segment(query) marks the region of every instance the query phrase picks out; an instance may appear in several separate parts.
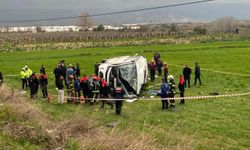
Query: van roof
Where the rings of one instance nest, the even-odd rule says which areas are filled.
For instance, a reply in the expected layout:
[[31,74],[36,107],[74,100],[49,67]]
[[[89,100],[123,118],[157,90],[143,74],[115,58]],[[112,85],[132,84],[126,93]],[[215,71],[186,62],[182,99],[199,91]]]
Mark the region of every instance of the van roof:
[[105,63],[114,64],[121,64],[125,63],[134,62],[138,60],[142,57],[144,56],[119,56],[121,57],[117,57],[111,58],[106,60]]

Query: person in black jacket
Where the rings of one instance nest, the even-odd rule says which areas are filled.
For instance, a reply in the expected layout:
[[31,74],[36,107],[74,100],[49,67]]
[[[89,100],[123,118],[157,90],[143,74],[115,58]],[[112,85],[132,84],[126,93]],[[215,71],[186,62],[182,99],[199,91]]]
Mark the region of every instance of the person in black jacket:
[[38,88],[39,86],[39,82],[38,78],[37,78],[35,73],[32,73],[31,77],[29,79],[30,95],[30,99],[31,97],[33,99],[37,97]]
[[116,88],[115,89],[115,97],[117,100],[115,102],[116,110],[116,114],[118,115],[122,114],[121,113],[123,102],[124,97],[125,93],[124,89],[121,87],[121,83],[118,83]]
[[40,84],[41,89],[43,94],[43,98],[47,98],[48,96],[47,88],[48,82],[47,76],[45,74],[41,74],[39,78]]
[[188,81],[188,86],[190,89],[190,76],[192,72],[190,67],[187,66],[189,65],[186,65],[183,70],[183,72],[185,83],[185,87],[187,87],[187,83]]
[[41,65],[40,72],[40,74],[42,74],[46,75],[45,66],[43,65]]
[[201,85],[201,81],[200,76],[201,75],[200,66],[199,67],[198,62],[196,62],[195,65],[195,80],[194,84],[195,86],[198,78],[199,81],[200,86]]
[[60,64],[58,64],[56,68],[55,68],[53,72],[55,76],[55,81],[56,89],[57,87],[58,89],[57,84],[60,78]]

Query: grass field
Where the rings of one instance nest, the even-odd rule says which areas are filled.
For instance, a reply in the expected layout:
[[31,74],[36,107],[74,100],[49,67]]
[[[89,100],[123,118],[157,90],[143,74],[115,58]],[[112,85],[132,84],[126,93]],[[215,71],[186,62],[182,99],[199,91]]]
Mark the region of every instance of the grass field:
[[[50,116],[56,121],[60,121],[80,116],[91,119],[97,122],[97,127],[103,126],[107,124],[115,121],[119,122],[118,131],[127,131],[138,136],[145,135],[153,141],[155,149],[250,149],[250,96],[238,97],[203,100],[190,100],[184,105],[177,105],[174,112],[161,110],[161,105],[160,101],[139,101],[124,104],[121,116],[116,116],[113,111],[107,105],[105,109],[100,109],[100,105],[91,106],[81,105],[57,105],[56,96],[51,104],[38,99],[31,103]],[[22,67],[28,65],[34,72],[39,72],[41,64],[45,64],[47,72],[49,76],[49,93],[56,94],[54,83],[53,69],[61,59],[65,59],[67,65],[79,63],[82,69],[81,73],[89,75],[93,73],[93,69],[94,63],[113,56],[130,55],[138,54],[146,56],[150,61],[154,52],[160,52],[162,60],[170,64],[169,67],[170,74],[174,74],[177,84],[178,82],[177,78],[182,71],[182,66],[187,64],[193,68],[195,61],[199,62],[201,69],[208,69],[202,72],[202,86],[193,86],[186,90],[186,96],[207,95],[212,92],[217,92],[221,94],[234,93],[242,93],[250,91],[250,45],[249,41],[228,41],[226,42],[198,43],[183,45],[158,45],[136,46],[109,48],[88,48],[73,50],[52,50],[28,52],[16,52],[0,53],[0,70],[5,75],[18,75]],[[0,134],[0,140],[7,139],[2,145],[9,145],[13,148],[21,146],[25,149],[32,149],[34,145],[21,142],[17,142],[6,135]],[[17,89],[21,89],[21,82],[19,77],[8,76],[4,79],[5,83]],[[160,77],[154,82],[147,85],[153,85],[153,89],[159,89]],[[74,144],[68,144],[68,149],[74,148]],[[107,133],[111,132],[110,129],[105,129]],[[214,70],[223,72],[222,73],[214,72]]]

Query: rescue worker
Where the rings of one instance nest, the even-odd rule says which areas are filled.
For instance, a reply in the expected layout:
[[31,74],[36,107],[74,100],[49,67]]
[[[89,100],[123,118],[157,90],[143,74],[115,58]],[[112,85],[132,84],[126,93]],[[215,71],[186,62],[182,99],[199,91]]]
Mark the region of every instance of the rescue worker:
[[64,87],[63,82],[64,78],[63,75],[60,75],[59,80],[57,81],[58,95],[58,103],[63,104],[64,104]]
[[158,75],[161,76],[162,75],[162,71],[163,63],[160,59],[156,62],[158,73]]
[[76,66],[75,70],[75,74],[76,78],[79,77],[80,77],[80,71],[81,71],[79,63],[77,63]]
[[185,88],[185,81],[183,75],[180,75],[179,80],[178,88],[180,92],[180,95],[181,99],[180,104],[184,104],[185,102],[184,96]]
[[188,81],[188,86],[190,89],[190,76],[192,72],[190,67],[187,66],[189,65],[186,65],[183,70],[183,72],[185,83],[185,87],[187,87],[187,83]]
[[43,65],[41,65],[40,72],[40,74],[46,75],[45,66]]
[[75,95],[78,103],[80,103],[81,91],[81,85],[79,77],[76,77],[75,81],[74,82]]
[[1,71],[0,74],[0,88],[3,82],[3,76]]
[[195,86],[198,78],[199,81],[200,86],[201,85],[201,81],[200,76],[201,75],[200,66],[199,67],[198,62],[196,62],[195,65],[195,80],[194,84]]
[[157,67],[155,62],[153,59],[149,64],[148,66],[150,71],[150,77],[151,81],[154,81],[155,80],[155,76],[156,68]]
[[43,94],[43,98],[48,98],[47,85],[48,87],[48,79],[47,75],[43,74],[41,74],[39,78],[40,86],[41,89]]
[[[93,78],[93,84],[92,82],[93,87],[92,90],[93,98],[91,102],[92,105],[95,101],[98,102],[98,100],[100,97],[100,78],[98,76],[94,75]],[[98,98],[97,99],[97,100],[94,99]]]
[[88,87],[88,77],[85,75],[84,74],[80,81],[82,92],[84,97],[86,98],[90,97],[88,95],[89,92]]
[[169,72],[167,63],[165,62],[163,66],[163,69],[165,82],[167,82],[168,72]]
[[[169,84],[168,97],[170,98],[174,98],[175,94],[175,91],[176,87],[173,75],[169,75],[168,78],[168,86]],[[175,107],[175,100],[174,99],[170,99],[170,107]]]
[[39,85],[39,81],[38,78],[37,78],[35,73],[32,73],[32,74],[29,79],[30,94],[30,98],[35,99],[33,98],[37,98],[37,94]]
[[163,77],[162,82],[162,83],[160,91],[161,91],[160,94],[160,95],[162,99],[161,102],[162,100],[162,110],[164,110],[168,108],[168,100],[166,99],[168,94],[169,86],[165,79]]
[[[110,99],[111,97],[110,87],[107,83],[105,79],[101,79],[101,89],[100,87],[101,98],[106,99]],[[113,105],[112,101],[104,100],[102,100],[102,103],[101,108],[104,108],[104,105],[107,104],[111,106],[111,109],[113,109],[114,103]]]
[[20,73],[21,78],[22,82],[22,87],[23,91],[25,91],[27,87],[27,82],[26,75],[25,68],[22,68],[21,72]]
[[30,77],[33,73],[33,71],[27,66],[25,66],[26,77],[29,78],[30,78]]
[[116,100],[115,102],[116,110],[116,114],[118,115],[122,114],[121,113],[123,102],[124,97],[125,93],[124,89],[121,87],[121,83],[118,83],[116,88],[115,89],[115,98],[119,100]]

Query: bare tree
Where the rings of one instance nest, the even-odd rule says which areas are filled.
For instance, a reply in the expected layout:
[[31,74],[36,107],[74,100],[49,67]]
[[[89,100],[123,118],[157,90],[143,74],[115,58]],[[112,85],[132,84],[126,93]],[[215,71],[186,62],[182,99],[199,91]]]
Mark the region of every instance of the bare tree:
[[83,30],[88,30],[89,27],[93,26],[93,24],[94,24],[92,20],[87,12],[81,12],[81,16],[80,14],[81,17],[79,17],[76,23],[76,25],[83,28]]
[[215,32],[233,33],[237,26],[237,22],[235,18],[231,17],[222,17],[224,18],[220,18],[213,22],[212,23],[212,27]]

